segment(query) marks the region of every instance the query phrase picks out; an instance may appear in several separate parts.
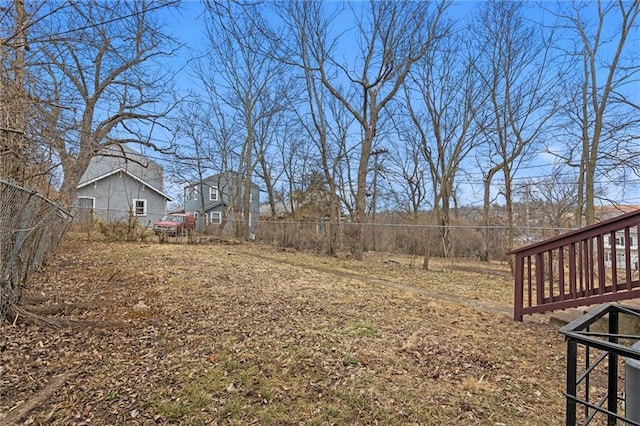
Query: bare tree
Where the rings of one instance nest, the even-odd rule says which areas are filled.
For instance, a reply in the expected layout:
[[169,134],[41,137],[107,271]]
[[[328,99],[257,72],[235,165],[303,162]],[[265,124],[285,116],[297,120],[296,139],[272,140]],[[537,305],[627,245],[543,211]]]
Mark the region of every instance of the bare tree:
[[[434,45],[434,49],[427,53],[410,74],[405,87],[405,100],[407,115],[411,124],[405,131],[416,133],[419,140],[421,152],[428,167],[433,195],[433,214],[440,231],[442,254],[447,258],[451,249],[450,223],[451,204],[455,199],[456,177],[465,159],[478,141],[477,132],[474,121],[477,109],[482,106],[484,94],[480,86],[480,80],[473,70],[475,62],[473,50],[461,48],[464,44],[462,39],[451,34]],[[430,241],[425,244],[426,249],[425,268],[428,264],[428,257],[435,245]]]
[[[257,165],[261,164],[263,180],[272,177],[266,162],[267,148],[276,119],[276,115],[284,110],[284,101],[287,90],[287,82],[282,75],[283,68],[282,63],[274,59],[272,45],[278,40],[265,35],[264,31],[268,31],[268,26],[262,15],[261,5],[226,3],[207,3],[207,50],[200,59],[198,75],[205,85],[215,86],[219,98],[214,101],[221,105],[222,113],[232,117],[242,134],[243,143],[240,149],[237,173],[241,178],[243,188],[240,192],[241,201],[235,223],[235,230],[238,237],[247,238],[249,234],[250,199]],[[273,199],[273,183],[266,181]]]
[[27,116],[25,69],[26,30],[27,19],[23,0],[15,0],[5,16],[2,23],[10,29],[4,34],[5,40],[3,40],[0,61],[0,100],[2,106],[0,110],[0,161],[2,177],[20,182],[24,182],[26,159],[26,114]]
[[626,133],[630,127],[638,125],[636,108],[626,100],[630,93],[637,93],[638,81],[637,76],[640,70],[637,53],[633,48],[633,40],[629,38],[637,28],[640,2],[609,1],[561,3],[557,15],[560,22],[557,26],[567,32],[570,38],[576,40],[573,45],[562,44],[557,47],[568,58],[575,72],[567,72],[566,115],[570,120],[565,138],[576,140],[563,156],[567,163],[577,168],[578,173],[576,222],[578,226],[583,225],[583,217],[587,224],[592,224],[595,219],[596,182],[599,176],[628,169],[621,167],[619,153],[628,153],[632,159],[638,148],[628,149],[629,144],[638,144]]
[[[267,197],[267,201],[273,218],[275,218],[276,212],[276,184],[284,173],[284,164],[280,162],[280,157],[276,151],[278,146],[281,146],[279,139],[290,136],[287,131],[286,127],[290,119],[284,111],[289,108],[284,103],[277,102],[278,107],[272,110],[273,114],[261,123],[256,130],[256,141],[255,152],[257,164],[256,171],[256,175],[263,182]],[[276,94],[277,98],[285,97],[288,90]]]
[[[349,195],[351,191],[350,172],[347,166],[350,149],[348,145],[349,130],[354,120],[346,116],[344,106],[326,91],[317,72],[317,54],[312,50],[315,44],[323,45],[324,42],[311,43],[307,40],[310,36],[324,41],[328,36],[328,29],[335,16],[342,8],[338,8],[333,14],[325,14],[321,2],[296,3],[290,2],[283,8],[276,8],[273,12],[280,15],[285,25],[285,33],[290,43],[281,46],[282,50],[279,54],[280,60],[298,70],[304,89],[301,95],[303,108],[296,109],[298,121],[303,132],[301,136],[311,142],[315,151],[310,158],[317,156],[319,166],[328,189],[330,230],[326,249],[327,253],[333,255],[339,250],[340,239],[339,234],[342,228],[342,207],[353,213],[352,205]],[[320,29],[320,33],[310,33],[309,21],[316,23],[315,28]],[[303,178],[307,173],[306,171],[295,179],[302,184]],[[293,209],[293,196],[291,199]]]
[[212,134],[210,122],[209,109],[202,108],[203,104],[196,93],[188,97],[195,102],[185,102],[180,106],[178,114],[174,120],[178,124],[175,128],[176,150],[175,155],[176,161],[169,165],[171,174],[181,185],[196,183],[195,188],[191,189],[195,193],[190,193],[189,197],[197,197],[200,202],[196,225],[198,231],[204,231],[207,223],[205,187],[202,181],[213,171],[218,171],[216,164],[217,155],[212,145]]
[[93,157],[103,148],[113,144],[134,143],[160,150],[150,137],[154,129],[171,108],[170,76],[161,61],[174,53],[174,42],[160,30],[161,24],[153,15],[158,9],[173,6],[172,2],[166,3],[114,1],[107,3],[72,3],[40,20],[31,30],[38,42],[29,67],[39,81],[34,90],[40,101],[42,125],[40,139],[59,161],[62,167],[63,180],[60,190],[60,200],[70,206],[74,200],[78,183]]
[[420,211],[429,200],[428,196],[429,174],[424,172],[428,169],[422,150],[422,146],[418,136],[412,133],[399,131],[398,143],[393,144],[390,148],[389,161],[389,169],[390,175],[397,184],[397,188],[393,192],[392,196],[395,202],[395,206],[404,212],[408,213],[411,218],[412,222],[416,223]]
[[573,222],[572,218],[575,211],[578,195],[575,190],[576,184],[576,176],[567,170],[560,167],[555,167],[549,176],[527,179],[517,192],[525,210],[523,227],[528,228],[533,225],[537,228],[551,228],[552,235],[542,235],[541,238],[558,235]]
[[[332,19],[340,14],[336,13],[323,20],[322,3],[304,2],[290,8],[296,15],[292,20],[302,54],[310,60],[304,65],[307,72],[319,80],[329,95],[337,99],[355,120],[359,129],[355,176],[354,211],[353,219],[358,226],[365,221],[367,180],[370,169],[370,158],[374,140],[384,108],[396,95],[412,66],[426,54],[435,38],[440,37],[439,22],[448,3],[441,3],[433,7],[429,2],[373,2],[366,4],[350,4],[346,7],[355,21],[355,28],[340,35],[330,34]],[[354,257],[362,258],[363,251],[362,230],[357,226],[355,236]],[[340,49],[341,36],[349,39],[351,45],[354,39],[357,47],[349,58]]]
[[525,19],[522,2],[487,2],[482,5],[477,26],[474,30],[478,50],[481,54],[476,63],[478,73],[487,92],[488,100],[478,115],[478,121],[487,142],[478,153],[483,170],[484,190],[484,241],[481,256],[488,261],[487,246],[492,181],[495,175],[502,171],[503,183],[503,193],[506,205],[508,235],[506,251],[512,250],[514,239],[513,178],[519,167],[536,148],[535,144],[540,140],[551,119],[557,111],[557,100],[553,91],[555,80],[551,74],[549,64],[549,48],[540,28]]
[[36,143],[40,119],[36,106],[37,102],[33,95],[34,80],[29,65],[30,52],[36,49],[38,40],[31,37],[33,24],[40,20],[68,6],[64,3],[53,5],[31,3],[28,11],[24,0],[12,0],[5,3],[0,20],[0,175],[51,196],[52,166],[54,159]]
[[[282,167],[282,173],[286,181],[278,195],[279,200],[296,221],[298,205],[295,202],[293,194],[302,189],[301,177],[309,174],[315,164],[321,164],[312,152],[314,147],[307,138],[305,128],[301,125],[297,117],[292,117],[282,129],[276,144],[278,153]],[[271,218],[275,219],[278,212],[275,204],[271,208]]]

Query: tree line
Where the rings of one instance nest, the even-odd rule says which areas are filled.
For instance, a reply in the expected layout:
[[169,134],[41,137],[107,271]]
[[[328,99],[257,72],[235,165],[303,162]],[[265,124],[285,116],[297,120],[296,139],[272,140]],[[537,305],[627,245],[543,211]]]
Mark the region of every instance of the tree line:
[[[324,215],[332,222],[366,223],[381,209],[404,212],[409,222],[429,210],[445,255],[452,246],[448,228],[471,180],[483,183],[483,228],[488,230],[492,203],[504,203],[509,233],[507,250],[514,246],[514,203],[521,200],[554,205],[564,218],[571,211],[576,226],[594,223],[597,198],[608,197],[606,181],[630,191],[640,178],[638,17],[639,1],[533,3],[513,1],[491,1],[457,5],[449,1],[427,2],[203,2],[197,26],[204,36],[198,46],[185,46],[170,33],[170,23],[186,6],[176,1],[38,2],[5,1],[1,23],[0,152],[2,175],[43,191],[67,205],[73,204],[77,184],[93,156],[105,146],[124,143],[155,151],[169,160],[165,170],[175,182],[194,181],[214,172],[234,171],[243,177],[243,186],[261,185],[274,218],[279,204],[286,204],[295,219],[301,195],[321,186],[324,196]],[[538,176],[521,181],[527,168],[540,168]],[[240,211],[249,211],[249,191],[245,191]],[[180,69],[168,65],[189,56]],[[356,244],[353,255],[361,257],[363,244]]]

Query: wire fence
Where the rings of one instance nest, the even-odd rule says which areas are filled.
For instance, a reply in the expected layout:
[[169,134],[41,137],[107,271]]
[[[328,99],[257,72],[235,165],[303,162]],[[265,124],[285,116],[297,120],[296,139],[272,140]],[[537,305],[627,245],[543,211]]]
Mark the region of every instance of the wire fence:
[[[509,227],[497,225],[489,226],[456,224],[442,226],[420,223],[359,223],[347,222],[338,223],[319,220],[303,222],[291,221],[268,221],[262,220],[257,224],[256,241],[299,250],[321,252],[352,252],[360,240],[364,251],[423,256],[427,253],[434,257],[469,258],[480,258],[485,252],[490,259],[503,260],[507,259]],[[514,227],[514,246],[521,246],[542,240],[565,232],[571,228],[530,227]]]
[[72,215],[55,203],[33,191],[22,187],[0,178],[0,320],[5,317],[11,305],[18,304],[22,296],[22,290],[30,273],[42,265],[47,254],[55,251],[64,233],[72,219]]
[[[345,255],[353,254],[360,245],[364,252],[386,253],[390,255],[401,255],[450,258],[452,262],[458,259],[496,260],[503,261],[508,260],[510,231],[507,226],[499,224],[487,226],[470,223],[456,223],[445,226],[430,224],[427,218],[417,221],[399,217],[376,222],[357,223],[346,220],[338,223],[322,218],[315,218],[302,221],[290,219],[273,220],[262,218],[250,222],[228,215],[220,223],[207,221],[196,229],[197,238],[189,241],[204,241],[208,239],[227,238],[235,239],[244,234],[239,229],[248,228],[248,240],[274,246],[309,252]],[[133,216],[130,211],[78,208],[75,222],[77,230],[90,233],[97,231],[102,235],[114,239],[135,240],[153,237],[151,212],[144,216]],[[513,228],[513,246],[518,247],[559,235],[573,229],[520,225]]]

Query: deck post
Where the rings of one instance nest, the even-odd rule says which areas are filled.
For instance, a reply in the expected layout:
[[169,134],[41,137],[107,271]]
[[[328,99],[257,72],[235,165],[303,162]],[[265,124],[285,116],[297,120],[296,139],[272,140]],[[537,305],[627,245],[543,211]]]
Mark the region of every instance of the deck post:
[[544,277],[545,273],[544,260],[544,252],[536,253],[535,260],[536,258],[535,267],[536,295],[536,305],[542,305],[544,302]]
[[514,303],[514,320],[521,322],[523,321],[523,316],[524,276],[524,257],[521,253],[517,253],[516,258],[514,276],[515,280]]

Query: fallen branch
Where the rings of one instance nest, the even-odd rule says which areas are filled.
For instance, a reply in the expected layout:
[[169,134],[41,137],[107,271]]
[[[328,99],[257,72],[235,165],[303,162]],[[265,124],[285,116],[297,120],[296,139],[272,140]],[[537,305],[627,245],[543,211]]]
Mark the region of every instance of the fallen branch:
[[22,304],[33,305],[42,304],[48,301],[49,301],[49,297],[43,295],[31,294],[23,294],[21,301]]
[[65,303],[57,303],[59,304],[37,306],[29,305],[23,305],[24,310],[37,315],[65,315],[77,308],[74,305]]
[[38,315],[28,311],[23,308],[16,305],[11,305],[7,313],[6,318],[9,322],[15,325],[19,321],[22,323],[41,326],[50,327],[50,328],[59,329],[64,327],[63,323],[57,320]]
[[21,307],[27,311],[37,315],[66,315],[75,311],[83,311],[95,309],[98,305],[94,302],[80,302],[78,303],[60,303],[48,305],[43,305],[39,306],[22,304]]
[[5,414],[0,413],[0,421],[4,424],[18,424],[35,408],[36,408],[51,397],[60,387],[62,387],[71,375],[72,373],[68,372],[52,379],[46,387],[42,389],[30,399],[23,403],[13,410]]

